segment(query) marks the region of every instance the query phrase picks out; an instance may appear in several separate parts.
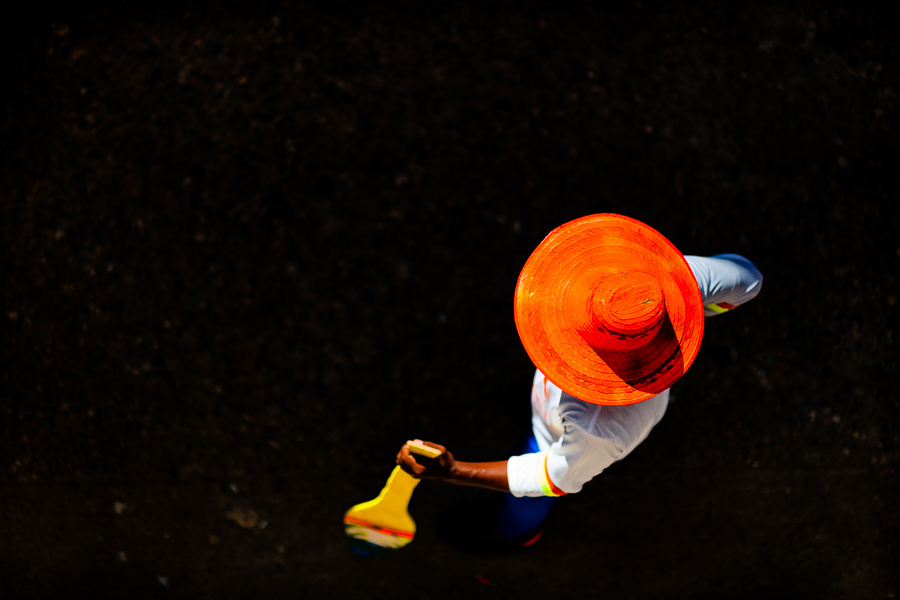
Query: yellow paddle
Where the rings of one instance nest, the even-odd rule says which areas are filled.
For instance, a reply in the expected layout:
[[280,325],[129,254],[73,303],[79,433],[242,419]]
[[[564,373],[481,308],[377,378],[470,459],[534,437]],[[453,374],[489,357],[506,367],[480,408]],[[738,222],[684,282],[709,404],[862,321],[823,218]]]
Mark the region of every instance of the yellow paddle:
[[[354,506],[345,513],[344,520],[345,531],[352,550],[358,554],[365,556],[376,556],[402,547],[411,542],[415,534],[416,526],[407,509],[413,490],[419,482],[397,466],[394,469],[381,493],[374,499]],[[440,451],[413,441],[408,441],[409,452],[429,458],[434,458],[440,455]]]

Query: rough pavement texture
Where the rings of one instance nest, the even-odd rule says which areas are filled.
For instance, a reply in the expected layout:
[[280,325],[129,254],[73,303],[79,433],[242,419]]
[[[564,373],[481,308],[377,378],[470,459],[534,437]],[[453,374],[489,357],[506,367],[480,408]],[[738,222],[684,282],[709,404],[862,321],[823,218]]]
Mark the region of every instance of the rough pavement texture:
[[[462,3],[342,6],[265,2],[166,5],[125,2],[33,7],[26,20],[4,22],[0,127],[1,353],[0,381],[0,596],[14,598],[418,597],[431,598],[546,596],[632,598],[887,598],[898,596],[898,356],[895,337],[900,246],[897,211],[898,51],[894,30],[882,10],[803,2],[768,7],[639,3],[613,9],[563,11],[507,2],[485,12]],[[490,492],[429,482],[418,487],[410,508],[420,527],[413,546],[370,561],[348,553],[341,513],[378,493],[402,441],[416,436],[445,444],[462,460],[499,460],[527,425],[532,367],[517,338],[511,308],[517,272],[544,234],[567,220],[595,212],[625,213],[655,226],[687,254],[738,252],[753,260],[765,275],[764,292],[748,306],[708,321],[703,347],[691,371],[675,386],[669,414],[637,452],[558,505],[545,538],[529,555],[482,557],[455,552],[435,534],[434,520],[457,504],[495,500]]]

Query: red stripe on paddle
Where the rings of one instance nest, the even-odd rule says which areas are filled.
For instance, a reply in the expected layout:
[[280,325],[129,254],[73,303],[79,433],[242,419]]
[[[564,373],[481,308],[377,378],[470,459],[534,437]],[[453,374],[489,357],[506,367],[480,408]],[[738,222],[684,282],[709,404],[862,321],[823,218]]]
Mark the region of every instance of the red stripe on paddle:
[[387,528],[379,527],[367,522],[351,517],[344,517],[344,523],[350,523],[383,533],[411,539],[414,538],[414,533]]

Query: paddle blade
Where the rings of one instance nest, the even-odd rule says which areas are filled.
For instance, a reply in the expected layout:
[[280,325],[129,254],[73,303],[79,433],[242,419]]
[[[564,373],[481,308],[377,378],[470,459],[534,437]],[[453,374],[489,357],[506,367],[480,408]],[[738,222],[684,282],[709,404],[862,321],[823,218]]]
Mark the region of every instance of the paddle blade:
[[[397,466],[393,471],[384,488],[376,499],[352,507],[344,516],[345,531],[351,550],[363,556],[377,556],[403,547],[413,540],[417,528],[407,509],[412,493],[419,481],[413,478]],[[410,441],[410,452],[432,458],[441,453],[435,449]]]
[[374,556],[403,547],[413,539],[416,527],[414,522],[407,510],[412,491],[419,482],[402,471],[398,465],[394,470],[380,494],[373,500],[356,505],[345,513],[344,518],[345,531],[353,551],[364,556]]

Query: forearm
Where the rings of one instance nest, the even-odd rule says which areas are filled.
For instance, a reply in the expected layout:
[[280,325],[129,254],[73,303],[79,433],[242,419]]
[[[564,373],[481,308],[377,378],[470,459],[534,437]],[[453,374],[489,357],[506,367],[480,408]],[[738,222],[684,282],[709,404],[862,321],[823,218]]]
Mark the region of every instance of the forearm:
[[447,480],[453,484],[474,486],[504,492],[509,492],[507,469],[507,460],[492,462],[465,462],[457,461]]
[[410,453],[409,444],[404,444],[397,456],[397,463],[406,472],[417,479],[437,479],[460,485],[474,486],[504,492],[510,492],[507,470],[507,461],[485,462],[467,462],[457,461],[449,451],[444,447],[434,443],[415,440],[416,443],[425,445],[440,451],[440,455],[432,459],[425,459],[420,463]]

